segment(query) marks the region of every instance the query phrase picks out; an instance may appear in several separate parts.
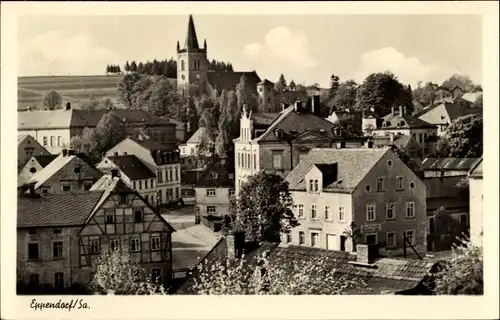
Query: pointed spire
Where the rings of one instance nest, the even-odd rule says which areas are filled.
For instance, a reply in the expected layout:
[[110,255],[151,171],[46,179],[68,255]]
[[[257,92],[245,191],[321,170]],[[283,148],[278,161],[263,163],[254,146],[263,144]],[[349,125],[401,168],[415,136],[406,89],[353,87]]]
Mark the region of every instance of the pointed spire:
[[180,49],[180,44],[178,40],[177,42],[177,51],[181,50]]
[[195,49],[193,50],[199,49],[199,47],[196,33],[193,18],[190,14],[189,19],[188,27],[184,49],[191,50]]
[[207,47],[207,43],[205,38],[204,40],[204,48],[206,51]]

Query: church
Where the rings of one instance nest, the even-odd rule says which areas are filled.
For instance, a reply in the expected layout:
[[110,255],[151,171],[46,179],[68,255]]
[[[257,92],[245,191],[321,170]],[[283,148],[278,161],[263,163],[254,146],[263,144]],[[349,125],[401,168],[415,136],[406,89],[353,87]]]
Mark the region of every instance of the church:
[[281,94],[277,94],[274,89],[274,83],[266,79],[261,79],[258,75],[256,71],[236,72],[222,71],[215,71],[209,70],[209,61],[207,57],[208,52],[206,39],[204,40],[203,47],[200,47],[198,40],[192,15],[190,14],[184,48],[180,47],[179,40],[177,43],[177,81],[178,89],[186,95],[190,87],[205,92],[215,92],[216,96],[220,94],[223,90],[235,90],[243,74],[246,78],[247,82],[250,86],[259,95],[259,110],[254,111],[261,113],[275,113],[281,111],[280,98]]

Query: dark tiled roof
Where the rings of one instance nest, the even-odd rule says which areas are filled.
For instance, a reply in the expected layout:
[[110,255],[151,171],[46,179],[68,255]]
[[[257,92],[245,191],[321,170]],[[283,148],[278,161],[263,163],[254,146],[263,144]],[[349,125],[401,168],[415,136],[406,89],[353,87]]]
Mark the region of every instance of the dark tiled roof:
[[[234,165],[228,161],[223,163],[219,160],[207,168],[196,185],[196,187],[200,187],[204,188],[208,187],[221,188],[234,188]],[[232,175],[232,177],[229,176]]]
[[280,113],[252,113],[252,115],[251,117],[254,122],[254,125],[269,125],[278,117]]
[[425,158],[421,165],[423,170],[460,170],[469,171],[478,160],[478,158]]
[[352,192],[366,175],[386,152],[390,152],[388,148],[374,148],[346,149],[318,148],[314,148],[309,152],[289,174],[286,179],[289,183],[290,190],[305,190],[305,183],[303,180],[305,174],[312,164],[318,164],[322,163],[326,164],[337,163],[338,167],[336,181],[323,189],[326,191]]
[[[378,128],[375,130],[381,130],[399,128],[410,128],[414,129],[419,128],[435,128],[436,126],[418,118],[418,117],[407,114],[400,115],[399,112],[394,114],[390,113],[383,117],[383,122],[388,123],[387,127]],[[404,122],[404,124],[400,123]]]
[[172,151],[174,148],[170,146],[162,144],[154,140],[150,139],[145,139],[129,138],[144,148],[151,151],[161,150],[162,151]]
[[255,71],[249,72],[234,72],[214,71],[210,71],[207,73],[208,77],[208,81],[214,89],[218,90],[219,92],[223,90],[235,90],[238,83],[244,74],[249,87],[256,91],[256,86],[261,80]]
[[132,180],[152,178],[156,178],[156,174],[151,171],[147,166],[143,164],[141,160],[134,155],[123,155],[121,156],[112,156],[108,157],[120,170]]
[[[426,114],[431,111],[439,108],[443,108],[446,113],[451,121],[453,121],[458,118],[467,115],[471,114],[482,115],[483,111],[482,108],[475,107],[471,107],[463,104],[455,103],[450,101],[441,103],[426,108],[415,114],[414,117],[420,117]],[[433,123],[443,123],[443,120],[440,118],[442,114],[435,113],[432,118],[427,118],[427,121]]]
[[58,156],[59,155],[39,155],[37,156],[33,156],[40,165],[41,166],[44,168]]
[[84,193],[43,194],[36,198],[24,197],[18,198],[18,207],[17,228],[28,227],[70,226],[83,225],[88,217],[96,206],[104,193],[103,191],[91,191]]
[[264,79],[264,80],[258,83],[258,85],[273,85],[275,84],[267,79]]
[[199,47],[196,33],[193,18],[191,14],[189,17],[188,28],[186,36],[185,44],[184,45],[184,49],[191,50],[196,49],[194,50],[199,49]]

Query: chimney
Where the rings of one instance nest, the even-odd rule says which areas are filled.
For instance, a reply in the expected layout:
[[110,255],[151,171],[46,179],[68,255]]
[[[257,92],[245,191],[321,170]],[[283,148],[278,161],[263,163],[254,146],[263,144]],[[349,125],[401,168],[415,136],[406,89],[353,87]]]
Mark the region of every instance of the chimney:
[[375,245],[361,244],[357,244],[356,247],[356,263],[368,265],[366,264],[373,264],[378,256],[378,246],[374,244]]
[[68,110],[71,110],[71,103],[69,102],[66,103],[66,108],[64,109]]
[[241,258],[243,254],[243,250],[245,245],[245,232],[231,231],[226,235],[227,257],[227,258],[232,260],[236,258]]
[[69,150],[68,148],[67,153],[69,156],[73,156],[77,155],[77,154],[76,150],[70,149]]
[[120,174],[118,169],[112,169],[111,172],[111,176],[112,178],[119,177],[120,177]]
[[68,150],[66,149],[62,149],[62,156],[65,157],[68,155]]
[[395,107],[391,107],[391,115],[394,116],[395,116]]
[[399,106],[399,115],[402,116],[404,115],[404,107],[403,106]]
[[313,95],[311,98],[311,113],[315,115],[319,115],[320,111],[320,96],[318,95]]
[[301,112],[302,105],[302,101],[296,101],[295,104],[294,108],[295,112]]

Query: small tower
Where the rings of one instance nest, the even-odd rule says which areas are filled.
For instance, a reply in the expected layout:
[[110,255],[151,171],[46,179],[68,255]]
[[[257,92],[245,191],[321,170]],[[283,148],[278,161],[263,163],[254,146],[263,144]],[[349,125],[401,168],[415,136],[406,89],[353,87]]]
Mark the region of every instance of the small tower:
[[204,41],[205,48],[199,48],[197,36],[192,15],[190,15],[189,18],[188,27],[184,47],[180,48],[179,42],[177,42],[177,81],[179,89],[186,93],[189,85],[196,85],[202,92],[205,91],[208,77],[208,65],[206,45],[206,41]]
[[274,88],[274,84],[268,80],[265,79],[257,84],[257,90],[259,97],[259,104],[258,113],[272,113],[277,112],[277,106]]

